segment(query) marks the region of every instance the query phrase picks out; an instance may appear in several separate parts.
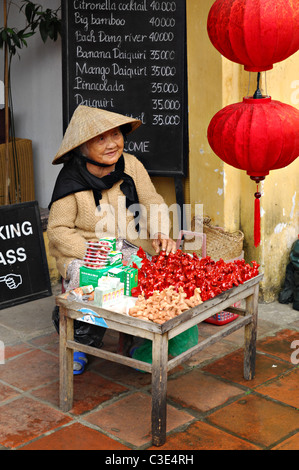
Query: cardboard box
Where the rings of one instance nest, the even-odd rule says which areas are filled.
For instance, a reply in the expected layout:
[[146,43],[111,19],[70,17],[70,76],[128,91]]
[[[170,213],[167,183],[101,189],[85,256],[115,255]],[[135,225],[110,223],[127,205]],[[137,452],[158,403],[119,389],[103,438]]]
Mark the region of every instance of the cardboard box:
[[124,297],[124,286],[120,281],[118,285],[116,288],[110,287],[101,286],[95,287],[95,292],[94,303],[96,306],[105,307],[112,306],[122,301]]
[[122,267],[118,267],[110,268],[107,273],[108,276],[117,277],[121,280],[119,281],[124,284],[124,295],[131,295],[131,290],[132,288],[137,286],[138,284],[138,269],[127,266],[120,266]]

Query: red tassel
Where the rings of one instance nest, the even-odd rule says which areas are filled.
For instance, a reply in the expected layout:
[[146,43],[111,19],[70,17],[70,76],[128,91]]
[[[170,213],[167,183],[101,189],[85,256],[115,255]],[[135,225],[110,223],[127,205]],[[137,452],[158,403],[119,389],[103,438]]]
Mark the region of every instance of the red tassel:
[[[253,195],[255,195],[255,199],[254,216],[254,244],[257,248],[260,244],[260,237],[261,239],[260,232],[260,201],[261,193],[258,191]],[[258,185],[257,184],[257,189],[258,189]]]

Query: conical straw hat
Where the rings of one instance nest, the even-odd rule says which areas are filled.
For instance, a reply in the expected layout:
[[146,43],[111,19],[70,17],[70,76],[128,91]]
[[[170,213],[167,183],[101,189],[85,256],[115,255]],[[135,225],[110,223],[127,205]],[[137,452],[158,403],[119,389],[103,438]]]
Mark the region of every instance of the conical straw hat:
[[137,129],[141,125],[141,121],[130,117],[108,111],[102,109],[79,105],[74,112],[63,138],[61,145],[52,163],[53,164],[63,163],[63,156],[72,150],[100,134],[125,124],[131,124],[131,132]]

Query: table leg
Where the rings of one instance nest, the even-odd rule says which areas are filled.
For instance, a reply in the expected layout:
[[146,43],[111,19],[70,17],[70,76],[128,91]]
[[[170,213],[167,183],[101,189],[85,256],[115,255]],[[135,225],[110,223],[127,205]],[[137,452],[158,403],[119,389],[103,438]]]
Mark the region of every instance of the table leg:
[[152,443],[156,446],[160,446],[164,444],[166,440],[166,405],[167,383],[167,373],[168,351],[168,336],[167,333],[163,335],[157,334],[154,335],[152,351]]
[[60,407],[64,412],[68,411],[72,408],[73,404],[73,350],[67,347],[67,340],[74,340],[74,320],[67,317],[67,310],[61,306],[60,309],[59,337],[60,345],[59,344],[60,352]]
[[252,315],[252,322],[245,326],[245,335],[244,358],[244,378],[247,380],[252,380],[255,375],[256,349],[257,325],[258,305],[259,285],[257,284],[254,289],[254,293],[246,299],[246,314]]

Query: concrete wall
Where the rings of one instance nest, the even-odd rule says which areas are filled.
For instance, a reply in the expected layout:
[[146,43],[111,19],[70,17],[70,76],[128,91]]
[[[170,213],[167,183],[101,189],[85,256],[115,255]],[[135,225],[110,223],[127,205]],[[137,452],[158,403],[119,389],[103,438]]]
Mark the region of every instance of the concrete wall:
[[[14,56],[11,69],[13,101],[16,130],[16,137],[32,139],[35,182],[35,193],[41,207],[47,207],[50,201],[54,182],[60,168],[55,167],[51,163],[59,147],[62,137],[62,83],[61,60],[61,43],[60,38],[57,42],[47,41],[45,45],[38,34],[27,39],[28,47],[21,50],[18,56]],[[8,26],[20,28],[25,25],[24,16],[15,4],[21,5],[20,1],[11,4],[8,19]],[[60,0],[39,0],[38,3],[47,8],[56,9],[60,4]],[[0,91],[0,106],[4,105],[4,96]],[[0,49],[0,63],[4,64],[3,51]],[[3,10],[1,1],[0,23],[2,26]],[[4,70],[1,65],[0,70]]]
[[[211,150],[206,137],[208,124],[215,113],[225,106],[242,100],[243,96],[252,95],[256,87],[256,74],[245,72],[242,66],[232,63],[220,55],[210,42],[206,30],[207,14],[214,0],[187,0],[188,10],[189,107],[190,129],[190,204],[202,203],[204,207],[204,214],[209,215],[215,225],[221,226],[230,232],[240,228],[245,234],[244,246],[246,261],[255,260],[261,264],[261,270],[264,274],[264,279],[261,285],[261,301],[270,302],[276,298],[283,282],[291,246],[298,236],[299,230],[298,192],[299,158],[285,169],[272,171],[261,185],[262,196],[261,201],[261,246],[254,248],[253,237],[254,197],[256,186],[245,173],[222,162]],[[273,70],[267,72],[266,77],[262,75],[262,91],[267,93],[274,99],[298,107],[299,103],[299,51],[295,55],[278,64],[274,64]]]
[[[253,212],[253,203],[249,195],[255,192],[255,184],[242,173],[241,178],[243,190],[241,194],[241,227],[247,235],[246,240],[246,252],[248,257],[258,259],[264,272],[264,280],[262,284],[263,299],[268,302],[276,298],[284,279],[285,269],[289,259],[289,254],[293,243],[298,238],[299,228],[299,196],[298,192],[299,158],[287,167],[279,170],[273,170],[260,185],[262,195],[261,200],[261,235],[262,239],[261,246],[256,249],[251,245],[249,236],[252,224]],[[299,101],[297,95],[299,72],[299,53],[278,64],[274,64],[274,69],[266,73],[267,92],[272,98],[298,108]],[[266,88],[265,78],[263,74],[263,92]]]

